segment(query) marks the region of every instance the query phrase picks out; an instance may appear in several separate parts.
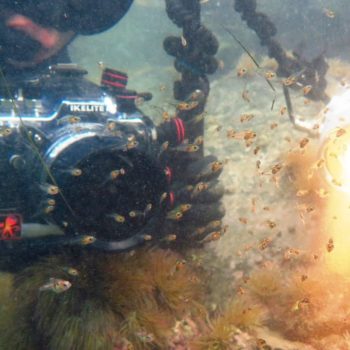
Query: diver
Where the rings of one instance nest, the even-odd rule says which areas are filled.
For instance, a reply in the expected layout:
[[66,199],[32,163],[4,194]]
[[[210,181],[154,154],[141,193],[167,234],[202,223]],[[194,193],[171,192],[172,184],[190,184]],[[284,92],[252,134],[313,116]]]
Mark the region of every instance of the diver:
[[[225,212],[220,202],[224,190],[218,179],[224,165],[214,155],[203,156],[203,121],[206,98],[209,92],[209,82],[204,72],[215,71],[216,62],[213,56],[217,52],[218,44],[213,34],[197,21],[194,37],[189,36],[189,47],[195,39],[201,49],[181,57],[173,50],[180,41],[173,36],[163,46],[177,55],[175,65],[185,79],[174,84],[175,99],[182,101],[176,107],[176,116],[156,126],[136,105],[137,98],[147,99],[151,95],[126,89],[128,74],[107,68],[103,71],[100,86],[83,78],[87,71],[71,66],[66,47],[79,35],[93,35],[111,28],[126,14],[132,4],[133,0],[61,0],[53,4],[45,0],[28,1],[3,1],[0,13],[0,85],[3,101],[0,107],[0,142],[7,165],[3,170],[10,179],[6,184],[0,183],[0,225],[6,228],[6,235],[0,241],[0,249],[15,257],[22,256],[25,265],[28,256],[35,259],[38,255],[54,252],[56,248],[70,246],[89,247],[111,252],[125,251],[153,240],[166,245],[175,240],[180,246],[197,245],[219,239],[224,232],[221,220]],[[188,17],[177,10],[182,1],[167,0],[168,16],[178,25],[183,24],[190,29]],[[195,6],[189,9],[199,15],[200,2],[192,1]],[[195,58],[200,62],[199,69],[191,69]],[[25,222],[26,230],[21,230],[21,221]],[[186,51],[180,46],[182,54]]]
[[126,13],[134,0],[102,0],[97,2],[89,0],[65,0],[52,2],[43,0],[33,1],[12,1],[2,0],[0,14],[0,65],[6,76],[25,76],[45,70],[48,66],[57,63],[68,63],[67,45],[78,35],[91,35],[105,31],[117,23]]
[[[138,246],[152,244],[152,248],[167,248],[158,256],[154,249],[146,250],[144,266],[151,265],[150,256],[161,268],[170,248],[177,249],[169,271],[175,278],[164,278],[166,290],[169,282],[178,289],[179,309],[187,310],[189,305],[177,276],[184,282],[188,290],[194,289],[188,275],[182,276],[184,262],[177,259],[181,250],[219,239],[225,230],[221,228],[224,211],[220,202],[224,191],[218,179],[224,165],[212,155],[203,156],[203,123],[205,103],[209,83],[203,73],[215,64],[207,64],[205,52],[213,49],[207,43],[208,31],[201,25],[195,33],[203,36],[202,49],[181,59],[181,69],[192,68],[194,56],[200,56],[201,69],[193,69],[201,75],[178,85],[177,93],[185,95],[176,106],[177,115],[157,125],[136,106],[136,99],[149,97],[127,89],[128,74],[107,68],[103,72],[100,86],[84,78],[86,71],[74,68],[70,63],[66,48],[77,35],[90,35],[102,32],[116,24],[130,8],[133,0],[1,0],[0,32],[0,172],[0,270],[14,272],[13,299],[19,307],[8,317],[16,319],[16,331],[27,338],[1,336],[1,344],[13,344],[0,347],[4,349],[117,349],[116,340],[124,341],[119,333],[119,320],[123,323],[130,318],[117,310],[111,296],[120,295],[108,286],[122,287],[129,280],[109,275],[112,267],[123,267],[134,276],[134,271],[125,259],[142,253]],[[169,11],[183,18],[189,18],[176,10],[178,4],[172,0]],[[151,287],[152,300],[163,303],[156,288]],[[133,333],[140,337],[145,336],[142,326]],[[198,10],[199,1],[185,0],[185,4],[195,3],[194,10]],[[172,39],[167,41],[168,49],[176,47]],[[21,287],[21,281],[28,282],[29,290]],[[137,303],[128,292],[133,309]],[[21,297],[17,291],[24,291],[27,296]],[[13,327],[4,327],[9,335]],[[46,263],[50,260],[54,265],[53,269]],[[151,286],[152,281],[148,280],[143,285]],[[119,252],[130,252],[125,254],[107,254]],[[36,308],[38,301],[43,309]]]

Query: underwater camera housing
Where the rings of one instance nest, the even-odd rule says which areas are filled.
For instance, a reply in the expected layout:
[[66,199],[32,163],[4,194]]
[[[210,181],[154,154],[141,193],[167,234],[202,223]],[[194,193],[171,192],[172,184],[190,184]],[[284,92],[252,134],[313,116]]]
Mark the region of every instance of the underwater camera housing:
[[[107,251],[120,251],[129,249],[145,241],[151,235],[156,235],[165,212],[164,194],[167,190],[167,180],[159,156],[161,147],[157,135],[157,129],[149,118],[142,114],[135,104],[135,98],[150,99],[150,94],[136,95],[125,89],[127,76],[122,73],[108,69],[103,72],[101,86],[84,79],[86,71],[73,64],[50,67],[48,73],[32,80],[3,84],[0,106],[0,250],[4,252],[22,249],[37,251],[68,245],[88,246]],[[116,98],[116,92],[120,92],[121,99]]]

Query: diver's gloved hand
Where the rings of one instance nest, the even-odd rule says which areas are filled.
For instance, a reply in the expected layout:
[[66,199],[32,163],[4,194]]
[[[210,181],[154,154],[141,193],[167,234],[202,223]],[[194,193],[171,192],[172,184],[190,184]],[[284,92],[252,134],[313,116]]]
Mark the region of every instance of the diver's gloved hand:
[[217,160],[216,156],[205,156],[191,162],[180,171],[180,167],[174,166],[174,171],[168,166],[169,177],[172,179],[168,202],[168,211],[164,227],[164,232],[166,239],[184,243],[195,242],[203,243],[214,240],[219,239],[224,232],[221,221],[225,213],[224,207],[221,203],[221,199],[224,193],[223,185],[218,180],[223,168],[223,164]]

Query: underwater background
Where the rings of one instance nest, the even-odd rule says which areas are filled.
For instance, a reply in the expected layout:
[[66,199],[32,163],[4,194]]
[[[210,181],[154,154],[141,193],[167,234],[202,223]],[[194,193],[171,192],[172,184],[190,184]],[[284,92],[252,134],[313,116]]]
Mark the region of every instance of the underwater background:
[[[226,189],[223,200],[226,211],[224,222],[226,229],[221,238],[200,248],[175,250],[153,247],[126,254],[104,256],[83,254],[78,258],[64,255],[54,256],[28,268],[18,275],[2,274],[0,293],[0,349],[72,349],[76,350],[113,349],[203,349],[345,350],[350,348],[350,197],[340,184],[333,185],[324,180],[323,159],[320,149],[325,139],[295,128],[290,121],[283,92],[284,78],[276,75],[278,66],[235,10],[233,0],[202,1],[202,21],[218,38],[220,45],[218,54],[219,68],[210,78],[210,92],[206,108],[204,141],[206,154],[216,155],[225,165],[220,180]],[[181,35],[180,30],[167,18],[164,2],[159,0],[137,0],[120,23],[106,32],[93,36],[80,37],[71,44],[69,50],[72,60],[87,69],[91,80],[99,82],[102,65],[127,72],[131,89],[151,92],[154,98],[140,108],[157,122],[162,121],[162,109],[174,113],[173,83],[178,77],[171,58],[163,50],[163,39],[169,35]],[[350,83],[350,8],[347,0],[322,1],[316,0],[258,0],[258,10],[267,15],[277,27],[276,39],[291,56],[293,50],[307,62],[323,54],[328,64],[326,93],[330,97],[339,93]],[[74,266],[79,272],[77,287],[61,295],[48,294],[38,298],[37,287],[58,271],[56,266]],[[293,106],[303,120],[312,120],[327,114],[326,103],[309,99],[307,92],[302,87],[290,90]],[[258,69],[252,59],[228,32],[227,27],[259,63]],[[266,73],[274,73],[269,79],[275,90],[267,84]],[[68,277],[66,271],[61,271],[62,277]],[[321,127],[315,122],[314,131]]]

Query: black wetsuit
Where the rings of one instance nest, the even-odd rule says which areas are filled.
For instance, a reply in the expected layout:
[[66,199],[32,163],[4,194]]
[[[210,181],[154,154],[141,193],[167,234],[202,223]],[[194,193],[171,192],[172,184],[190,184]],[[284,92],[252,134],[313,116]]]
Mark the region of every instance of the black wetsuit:
[[52,64],[61,63],[67,63],[70,61],[66,48],[64,48],[54,56],[37,65],[33,68],[20,69],[6,63],[9,58],[16,60],[30,60],[40,48],[40,44],[31,39],[22,32],[7,27],[6,22],[10,15],[17,14],[30,18],[34,22],[44,27],[53,28],[61,32],[73,31],[78,34],[87,35],[99,33],[108,29],[118,22],[125,14],[134,0],[56,0],[53,2],[46,0],[0,0],[0,67],[8,79],[26,79],[39,74]]

